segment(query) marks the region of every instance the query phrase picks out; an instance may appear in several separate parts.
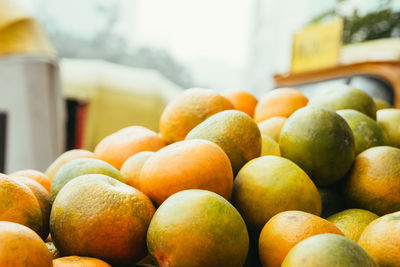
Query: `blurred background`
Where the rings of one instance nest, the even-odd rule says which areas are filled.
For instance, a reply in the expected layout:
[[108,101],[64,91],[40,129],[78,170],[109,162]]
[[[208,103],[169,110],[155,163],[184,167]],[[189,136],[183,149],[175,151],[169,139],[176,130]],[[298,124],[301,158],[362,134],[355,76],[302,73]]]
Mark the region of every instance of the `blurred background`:
[[[391,0],[283,0],[279,1],[259,0],[246,1],[210,0],[197,1],[189,0],[0,0],[0,171],[27,168],[42,169],[64,150],[75,148],[92,149],[105,136],[128,125],[142,125],[157,131],[159,117],[167,102],[184,89],[195,87],[209,88],[221,92],[237,89],[248,91],[259,98],[273,88],[287,86],[299,88],[308,96],[326,84],[349,83],[398,106],[400,47],[400,1]],[[28,154],[22,147],[31,147]]]

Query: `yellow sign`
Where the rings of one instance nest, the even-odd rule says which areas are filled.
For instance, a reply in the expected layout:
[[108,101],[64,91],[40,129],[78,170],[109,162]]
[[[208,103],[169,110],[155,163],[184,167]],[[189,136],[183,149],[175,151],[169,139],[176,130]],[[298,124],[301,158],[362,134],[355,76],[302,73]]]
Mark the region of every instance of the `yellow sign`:
[[328,24],[316,24],[308,26],[295,34],[294,38],[292,56],[291,73],[307,72],[330,67],[336,66],[338,63],[341,45],[342,45],[343,19],[336,19]]

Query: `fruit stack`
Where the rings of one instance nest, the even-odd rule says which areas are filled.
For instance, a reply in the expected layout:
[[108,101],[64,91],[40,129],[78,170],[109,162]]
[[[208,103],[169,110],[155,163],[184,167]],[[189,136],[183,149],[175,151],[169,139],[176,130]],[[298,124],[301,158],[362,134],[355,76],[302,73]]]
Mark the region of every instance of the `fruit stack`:
[[400,110],[372,98],[361,90],[347,86],[339,86],[325,90],[309,99],[296,89],[283,88],[270,91],[259,101],[249,93],[241,91],[222,94],[206,89],[188,89],[167,105],[160,119],[160,134],[140,126],[127,127],[104,138],[93,151],[79,150],[67,151],[54,161],[44,173],[32,170],[24,170],[0,176],[0,266],[159,266],[163,267],[316,266],[400,266]]

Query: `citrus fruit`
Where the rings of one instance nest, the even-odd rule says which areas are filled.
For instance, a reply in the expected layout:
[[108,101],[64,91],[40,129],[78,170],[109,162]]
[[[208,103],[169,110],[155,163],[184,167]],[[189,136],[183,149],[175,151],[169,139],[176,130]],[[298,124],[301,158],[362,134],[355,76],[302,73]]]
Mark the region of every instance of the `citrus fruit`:
[[261,156],[272,155],[276,156],[280,156],[280,153],[279,144],[271,138],[267,136],[263,135],[262,136],[262,141]]
[[229,100],[233,105],[235,109],[244,112],[250,116],[251,117],[253,117],[254,113],[255,106],[257,105],[258,101],[253,95],[245,91],[235,91],[233,92],[229,92],[222,95]]
[[44,241],[47,237],[49,233],[49,228],[50,206],[50,194],[39,183],[31,179],[21,176],[14,176],[10,178],[25,185],[30,189],[37,199],[40,206],[42,216],[43,228],[43,229],[40,235]]
[[282,156],[291,160],[302,168],[318,186],[326,186],[332,184],[342,178],[351,167],[355,154],[355,149],[354,138],[351,129],[343,118],[339,116],[336,112],[323,108],[309,106],[296,111],[286,122],[281,132],[279,143]]
[[263,267],[280,267],[284,259],[291,248],[301,241],[309,237],[320,234],[326,233],[343,234],[335,225],[328,221],[312,214],[300,211],[285,211],[273,216],[264,226],[259,239],[259,252],[261,261]]
[[302,241],[292,248],[285,258],[282,264],[282,267],[314,267],[319,266],[323,267],[327,266],[332,267],[342,267],[346,266],[359,267],[378,267],[378,265],[364,249],[355,242],[348,238],[337,234],[328,233],[312,236]]
[[377,110],[385,109],[390,108],[392,108],[392,106],[387,102],[384,100],[375,98],[373,99],[377,108]]
[[346,85],[341,85],[327,88],[314,96],[310,99],[308,105],[311,106],[328,108],[333,110],[352,109],[361,112],[374,119],[376,118],[376,111],[377,111],[375,103],[371,97],[365,92],[359,89]]
[[277,142],[279,142],[279,138],[281,131],[282,128],[287,119],[288,118],[284,117],[276,116],[278,117],[273,117],[258,123],[258,126],[262,135],[264,135],[268,136],[272,138]]
[[377,121],[380,126],[386,134],[388,139],[388,145],[389,145],[400,148],[400,109],[382,109],[377,112]]
[[335,214],[326,219],[331,222],[336,226],[343,232],[345,236],[351,239],[356,242],[357,242],[362,232],[367,225],[374,220],[378,218],[378,216],[370,211],[359,209],[348,209]]
[[89,257],[73,256],[66,256],[68,257],[64,257],[58,258],[53,260],[53,267],[112,267],[109,264],[99,259]]
[[55,246],[53,242],[47,242],[45,243],[47,248],[51,254],[53,259],[55,259],[61,257],[60,253],[59,252]]
[[358,242],[374,259],[380,266],[400,266],[400,212],[395,212],[381,217],[371,222],[364,230],[359,238]]
[[3,174],[0,174],[0,221],[8,221],[18,223],[26,226],[30,228],[40,235],[43,235],[43,218],[39,203],[32,191],[24,184],[16,181],[9,177]]
[[92,158],[79,158],[71,161],[63,165],[56,173],[53,178],[51,186],[50,202],[53,203],[58,193],[62,188],[66,184],[73,179],[79,176],[86,174],[101,174],[109,176],[118,180],[124,182],[124,179],[119,171],[111,165],[104,161]]
[[212,115],[221,111],[234,108],[231,102],[221,95],[211,90],[207,89],[192,88],[185,91],[170,102],[168,104],[161,115],[160,122],[160,132],[167,143],[171,143],[184,140],[188,132],[197,125]]
[[355,142],[355,147],[356,155],[367,149],[371,147],[385,145],[387,141],[385,133],[383,131],[376,121],[364,114],[358,111],[354,110],[340,110],[336,112],[348,123],[348,124],[352,130]]
[[322,218],[326,218],[336,213],[345,209],[346,207],[346,203],[343,195],[335,190],[331,188],[318,188],[319,193],[321,197],[322,205],[322,209],[321,216]]
[[68,256],[75,255],[83,255],[101,259],[112,264],[125,264],[135,262],[147,255],[145,242],[147,229],[155,209],[149,198],[139,191],[112,178],[101,174],[89,174],[75,178],[64,186],[59,193],[53,204],[50,219],[50,231],[54,243],[62,255]]
[[229,158],[231,163],[234,175],[236,174],[245,163],[252,159],[260,156],[261,152],[261,135],[257,125],[251,117],[240,111],[232,110],[228,110],[217,113],[205,120],[192,129],[186,136],[186,140],[195,139],[201,139],[208,140],[217,144],[222,148]]
[[65,164],[74,159],[81,158],[94,158],[94,153],[87,150],[81,149],[74,149],[65,152],[58,157],[46,170],[45,173],[50,180],[51,181],[52,180],[54,175],[58,170],[61,167]]
[[136,154],[127,159],[122,166],[120,170],[121,174],[124,178],[125,183],[133,187],[137,188],[141,170],[144,164],[150,156],[151,156],[156,152],[148,151],[144,151]]
[[278,116],[288,117],[297,110],[307,105],[308,99],[299,91],[295,89],[289,88],[282,88],[269,91],[258,103],[255,109],[254,118],[257,123],[273,117]]
[[349,206],[359,208],[366,209],[380,215],[382,215],[400,210],[400,179],[400,149],[387,146],[380,146],[367,149],[356,157],[354,164],[349,174],[349,178],[345,187],[345,193]]
[[217,267],[221,266],[240,267],[244,264],[248,251],[249,241],[248,234],[245,223],[235,208],[224,198],[212,192],[204,190],[184,190],[169,197],[157,210],[150,224],[147,236],[147,244],[150,254],[157,260],[158,266],[163,267],[171,266],[200,267]]
[[31,179],[34,180],[40,184],[49,192],[50,192],[50,189],[51,181],[45,174],[35,170],[28,169],[26,170],[22,170],[9,174],[9,176],[23,176]]
[[252,160],[245,165],[239,172],[234,182],[234,186],[232,194],[232,202],[243,217],[250,231],[257,233],[261,231],[266,222],[277,213],[288,210],[300,210],[319,215],[321,211],[321,200],[317,189],[312,181],[302,169],[288,159],[275,156],[264,156]]
[[35,232],[28,228],[20,224],[4,221],[0,221],[0,266],[5,267],[29,266],[32,267],[52,267],[52,257],[45,244]]
[[166,199],[174,193],[187,189],[203,189],[212,191],[228,199],[231,193],[233,184],[233,177],[231,165],[229,159],[222,149],[218,145],[206,140],[185,140],[170,145],[158,151],[147,160],[142,167],[138,183],[138,189],[146,194],[155,204],[159,205]]
[[96,158],[107,162],[115,167],[115,168],[120,169],[123,163],[131,156],[139,152],[146,151],[156,151],[165,146],[165,141],[155,132],[144,127],[138,126],[131,126],[122,129],[107,136],[99,142],[95,148],[94,153]]

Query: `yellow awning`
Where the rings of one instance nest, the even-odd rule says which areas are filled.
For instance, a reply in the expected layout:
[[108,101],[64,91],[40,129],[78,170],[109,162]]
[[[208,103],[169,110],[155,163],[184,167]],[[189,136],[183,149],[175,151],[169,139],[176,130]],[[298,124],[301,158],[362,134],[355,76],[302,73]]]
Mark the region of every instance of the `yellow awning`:
[[33,17],[21,8],[12,0],[0,0],[0,55],[11,54],[28,54],[43,55],[51,57],[55,57],[56,53],[41,27]]

